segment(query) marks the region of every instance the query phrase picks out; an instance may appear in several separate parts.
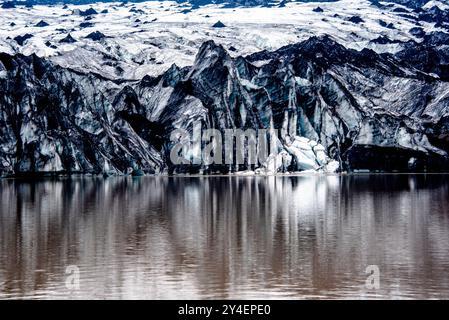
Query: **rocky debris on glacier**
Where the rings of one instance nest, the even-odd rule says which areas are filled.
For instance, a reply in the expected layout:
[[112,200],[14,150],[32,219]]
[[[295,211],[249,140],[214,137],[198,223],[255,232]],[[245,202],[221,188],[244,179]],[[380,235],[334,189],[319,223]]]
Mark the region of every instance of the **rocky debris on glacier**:
[[71,36],[70,32],[69,34],[58,42],[63,43],[73,43],[78,42]]
[[79,27],[82,29],[87,28],[94,27],[95,24],[91,22],[84,22],[80,23]]
[[431,32],[426,34],[423,38],[423,44],[427,45],[428,46],[442,46],[449,45],[449,34],[445,32],[437,31],[433,32]]
[[419,16],[419,20],[427,22],[431,22],[436,24],[440,24],[449,23],[449,13],[447,10],[443,10],[441,9],[437,6],[433,6],[427,10],[420,12]]
[[214,28],[222,28],[226,27],[221,21],[217,21],[216,23],[211,26]]
[[[4,94],[0,97],[0,175],[18,175],[33,172],[47,172],[111,174],[186,173],[221,173],[250,172],[265,174],[276,172],[355,170],[408,171],[411,166],[418,171],[448,171],[449,105],[445,59],[430,61],[425,54],[431,54],[432,45],[410,42],[407,49],[395,55],[379,54],[367,49],[359,51],[348,49],[328,37],[313,37],[308,40],[273,51],[264,51],[244,57],[231,57],[222,46],[210,41],[202,45],[192,66],[180,68],[175,65],[158,77],[147,76],[139,81],[111,80],[94,73],[84,73],[60,67],[36,56],[0,54],[0,86]],[[192,127],[198,121],[204,129],[213,128],[221,132],[227,129],[275,129],[279,131],[277,150],[263,164],[216,165],[175,165],[170,160],[170,150],[174,147],[169,135],[177,128],[192,133]]]
[[45,27],[49,26],[49,24],[43,20],[40,21],[34,26],[39,27]]
[[75,9],[72,13],[80,16],[86,17],[94,15],[97,15],[98,13],[95,9],[91,8],[88,9],[84,11],[79,9]]
[[94,41],[99,41],[107,37],[102,33],[98,31],[95,31],[91,33],[86,36],[85,38],[90,39]]
[[403,5],[410,8],[415,9],[419,9],[428,2],[430,1],[428,0],[388,0],[380,1],[380,2],[377,0],[368,0],[372,3],[377,6],[381,6],[383,5],[379,3],[381,2],[392,3]]
[[[227,0],[191,0],[187,1],[183,0],[175,0],[178,2],[185,5],[190,5],[194,9],[201,8],[199,7],[214,4],[223,4],[224,8],[249,7],[255,7],[253,6],[270,8],[273,7],[285,7],[287,3],[291,2],[295,2],[295,0],[284,0],[280,1],[262,0],[235,0],[231,1]],[[301,2],[334,2],[338,0],[304,0]]]
[[404,49],[396,53],[395,57],[399,59],[400,64],[404,65],[409,68],[413,67],[426,73],[445,81],[449,81],[449,70],[447,67],[447,62],[449,58],[449,51],[445,45],[441,45],[447,41],[447,34],[442,35],[438,32],[436,33],[432,33],[423,37],[423,41],[419,43],[412,41],[407,42],[403,44]]
[[411,34],[417,38],[423,38],[426,34],[423,28],[421,27],[414,27],[410,29],[409,32]]
[[370,39],[370,43],[379,44],[384,44],[382,45],[389,44],[393,44],[402,43],[402,41],[396,40],[392,40],[386,36],[379,36],[378,38],[371,40]]
[[385,28],[390,29],[395,29],[395,28],[394,24],[390,22],[391,23],[388,23],[382,20],[378,20],[379,25],[380,25]]
[[348,21],[356,24],[363,23],[364,21],[361,17],[357,16],[352,16],[346,20]]
[[12,9],[16,8],[15,2],[11,1],[5,1],[7,2],[3,2],[1,6],[2,9]]
[[45,44],[46,46],[53,49],[57,49],[57,46],[53,45],[50,41],[46,41]]
[[14,37],[14,39],[20,46],[24,45],[25,41],[27,41],[29,39],[33,38],[33,35],[31,34],[24,34],[26,35],[21,35]]

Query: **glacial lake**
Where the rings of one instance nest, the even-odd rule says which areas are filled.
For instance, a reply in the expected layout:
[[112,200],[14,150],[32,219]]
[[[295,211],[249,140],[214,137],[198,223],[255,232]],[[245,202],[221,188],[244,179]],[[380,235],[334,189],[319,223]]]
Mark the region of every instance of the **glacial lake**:
[[[0,299],[32,298],[39,299],[291,299],[383,298],[416,299],[449,298],[449,175],[359,175],[248,177],[122,177],[106,178],[80,177],[49,179],[0,179]],[[367,286],[369,266],[375,266],[378,283],[375,288]]]

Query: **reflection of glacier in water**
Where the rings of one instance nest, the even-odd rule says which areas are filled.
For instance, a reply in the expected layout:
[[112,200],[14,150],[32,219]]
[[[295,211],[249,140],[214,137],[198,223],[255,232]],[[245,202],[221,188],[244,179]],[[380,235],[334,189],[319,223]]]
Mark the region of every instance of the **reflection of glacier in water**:
[[[183,178],[170,177],[114,178],[103,179],[81,178],[36,181],[14,180],[0,180],[0,297],[81,298],[265,298],[356,297],[449,298],[449,184],[445,175],[361,175],[354,176],[227,177]],[[72,292],[65,288],[65,267],[76,264],[81,270],[80,291]],[[368,265],[378,265],[381,273],[381,288],[375,292],[365,288],[365,270]]]

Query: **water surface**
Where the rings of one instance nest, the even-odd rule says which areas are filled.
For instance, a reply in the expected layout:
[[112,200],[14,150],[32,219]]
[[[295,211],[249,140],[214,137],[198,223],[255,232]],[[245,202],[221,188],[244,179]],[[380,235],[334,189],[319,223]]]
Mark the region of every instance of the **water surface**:
[[[67,178],[33,181],[14,179],[0,180],[0,298],[175,299],[218,298],[231,299],[382,298],[449,298],[449,175],[355,175],[349,176],[216,177]],[[374,264],[380,269],[380,289],[366,288],[366,267]],[[66,287],[67,266],[76,266],[80,271],[79,291]]]

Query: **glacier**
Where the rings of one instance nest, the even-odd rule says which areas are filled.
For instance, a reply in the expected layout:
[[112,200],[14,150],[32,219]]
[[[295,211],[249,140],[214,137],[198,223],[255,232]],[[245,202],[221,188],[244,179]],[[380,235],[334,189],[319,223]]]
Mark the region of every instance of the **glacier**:
[[[176,166],[169,163],[168,154],[172,143],[169,139],[170,132],[176,129],[191,130],[193,123],[200,121],[204,127],[223,131],[229,128],[280,129],[281,157],[291,158],[284,171],[292,172],[329,167],[335,169],[334,159],[346,172],[359,169],[382,170],[407,170],[411,158],[417,170],[444,170],[447,165],[447,142],[449,117],[447,81],[416,69],[389,55],[381,55],[367,49],[360,51],[345,48],[328,37],[313,37],[305,41],[272,52],[264,51],[247,56],[234,58],[221,46],[212,41],[205,42],[201,47],[192,66],[180,68],[175,65],[158,77],[147,76],[138,81],[110,80],[94,73],[84,74],[64,68],[37,56],[0,54],[0,69],[3,75],[0,79],[1,135],[0,171],[3,175],[52,171],[74,173],[111,174],[196,173],[201,171],[226,173],[260,169],[245,166],[206,168],[199,166]],[[269,164],[265,167],[279,170],[280,166]],[[417,92],[426,99],[416,99]],[[259,66],[253,62],[268,61]]]
[[[0,176],[16,176],[35,174],[93,174],[116,175],[169,174],[267,174],[303,172],[410,171],[446,172],[449,164],[449,50],[448,19],[443,2],[433,1],[418,9],[405,3],[341,0],[334,2],[288,3],[274,8],[260,7],[231,8],[207,4],[183,13],[186,5],[168,1],[120,4],[116,3],[97,3],[93,5],[37,6],[31,8],[1,9],[0,50]],[[178,128],[190,132],[197,121],[205,128],[222,132],[228,129],[276,129],[281,133],[276,143],[277,149],[263,164],[255,165],[246,163],[232,165],[174,164],[169,160],[173,144],[169,134]],[[20,45],[14,38],[30,34]],[[224,28],[212,28],[216,21],[223,21]],[[356,15],[362,17],[360,24],[349,20]],[[80,14],[94,7],[96,14]]]

